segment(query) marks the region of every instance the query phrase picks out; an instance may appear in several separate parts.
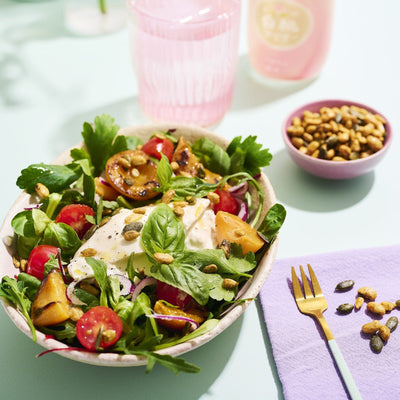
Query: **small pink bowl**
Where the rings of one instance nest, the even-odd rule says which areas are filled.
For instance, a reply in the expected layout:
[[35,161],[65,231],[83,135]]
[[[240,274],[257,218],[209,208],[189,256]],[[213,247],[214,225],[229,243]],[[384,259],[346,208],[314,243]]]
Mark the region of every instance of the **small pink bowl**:
[[[289,154],[296,164],[309,173],[323,178],[340,180],[352,178],[360,176],[374,169],[386,153],[392,141],[392,131],[391,126],[386,117],[380,112],[366,105],[351,101],[334,99],[332,100],[322,100],[309,103],[302,106],[293,111],[285,120],[282,129],[283,139]],[[362,159],[347,161],[333,161],[320,159],[309,156],[302,153],[292,144],[290,138],[287,133],[287,129],[291,124],[293,118],[297,116],[301,118],[304,111],[308,110],[312,112],[317,112],[323,107],[340,107],[343,105],[354,105],[365,109],[374,114],[380,114],[387,122],[385,126],[386,131],[386,135],[383,148],[370,156]]]

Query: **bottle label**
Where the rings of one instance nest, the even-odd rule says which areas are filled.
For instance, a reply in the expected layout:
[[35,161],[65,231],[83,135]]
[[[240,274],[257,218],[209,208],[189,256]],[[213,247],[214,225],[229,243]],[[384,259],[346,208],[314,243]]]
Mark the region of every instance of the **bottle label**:
[[287,50],[298,46],[307,39],[311,32],[313,23],[313,19],[309,10],[300,4],[291,1],[279,0],[263,0],[257,3],[255,11],[255,22],[258,30],[263,40],[270,46],[277,49]]

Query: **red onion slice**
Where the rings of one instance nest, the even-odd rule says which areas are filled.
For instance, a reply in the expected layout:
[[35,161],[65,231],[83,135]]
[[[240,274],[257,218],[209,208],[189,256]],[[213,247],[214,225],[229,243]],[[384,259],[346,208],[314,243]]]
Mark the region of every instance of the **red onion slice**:
[[121,287],[120,291],[120,295],[125,296],[129,294],[133,291],[134,287],[133,284],[129,278],[124,275],[120,274],[112,274],[112,275],[117,277],[120,283]]
[[111,187],[111,186],[108,181],[107,181],[104,179],[100,177],[99,178],[100,183],[106,186]]
[[194,320],[193,319],[181,316],[170,315],[156,314],[146,314],[146,317],[150,318],[166,320],[177,320],[187,322],[190,324],[191,328],[192,331],[196,330],[199,326],[199,323]]
[[247,181],[245,181],[240,184],[236,186],[234,186],[228,189],[228,190],[233,196],[238,197],[243,197],[245,194],[249,189],[249,185]]
[[138,285],[135,286],[132,292],[131,302],[135,301],[138,296],[143,289],[148,286],[157,284],[157,280],[156,279],[151,277],[148,277],[141,280]]
[[249,214],[249,209],[247,203],[243,200],[239,198],[236,198],[236,199],[239,204],[240,209],[239,207],[238,217],[242,219],[242,220],[246,222]]
[[82,280],[86,279],[86,277],[82,279],[77,281],[74,281],[67,286],[66,291],[66,295],[68,300],[72,303],[76,305],[86,305],[86,303],[82,302],[74,293],[75,288],[77,284],[79,284]]

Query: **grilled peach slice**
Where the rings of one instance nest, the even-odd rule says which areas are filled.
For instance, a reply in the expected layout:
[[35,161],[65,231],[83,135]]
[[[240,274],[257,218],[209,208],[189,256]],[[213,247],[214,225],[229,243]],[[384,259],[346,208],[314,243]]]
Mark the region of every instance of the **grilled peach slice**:
[[35,326],[46,326],[55,325],[69,319],[70,315],[70,304],[66,296],[66,288],[63,280],[59,272],[55,268],[49,272],[49,273],[43,280],[37,292],[31,307],[31,318]]
[[218,211],[215,220],[217,241],[220,246],[224,240],[228,240],[231,243],[236,243],[242,246],[243,255],[250,251],[255,252],[259,250],[263,246],[264,242],[257,234],[257,230],[253,228],[239,217],[235,215],[222,211]]
[[160,185],[157,180],[157,166],[146,153],[140,150],[126,150],[112,156],[107,162],[105,170],[107,180],[114,189],[121,194],[134,200],[149,200],[160,194],[152,190]]

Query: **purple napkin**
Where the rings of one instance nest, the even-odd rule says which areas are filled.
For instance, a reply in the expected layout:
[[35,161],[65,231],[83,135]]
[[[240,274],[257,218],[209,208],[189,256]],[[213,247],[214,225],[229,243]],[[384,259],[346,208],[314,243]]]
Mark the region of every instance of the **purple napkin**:
[[[354,303],[357,293],[357,289],[363,286],[369,286],[378,291],[377,301],[395,301],[400,299],[400,245],[387,247],[355,250],[277,260],[260,294],[260,298],[278,372],[283,388],[283,392],[286,400],[314,400],[329,399],[337,400],[350,398],[340,377],[322,332],[314,319],[299,312],[292,293],[291,274],[291,266],[295,266],[297,276],[300,277],[299,264],[303,266],[308,277],[308,262],[312,266],[328,303],[328,308],[324,314],[364,400],[389,399],[400,399],[400,326],[393,332],[379,355],[370,350],[369,337],[361,332],[362,325],[378,318],[383,325],[391,315],[400,318],[400,310],[396,308],[381,317],[373,315],[366,311],[366,302],[359,310],[347,315],[340,315],[335,311],[339,305],[345,303]],[[340,281],[351,279],[355,281],[353,289],[347,292],[335,292],[335,287]]]

